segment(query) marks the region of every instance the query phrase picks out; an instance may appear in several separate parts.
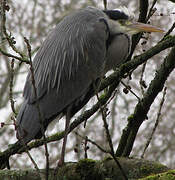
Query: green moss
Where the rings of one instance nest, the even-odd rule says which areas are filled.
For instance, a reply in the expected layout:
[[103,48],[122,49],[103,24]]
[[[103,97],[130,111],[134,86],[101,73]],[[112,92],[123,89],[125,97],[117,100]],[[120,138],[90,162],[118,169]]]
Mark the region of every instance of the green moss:
[[82,165],[87,164],[85,165],[89,164],[87,165],[91,164],[94,164],[96,161],[92,159],[82,159],[77,163],[80,164],[84,164]]
[[101,161],[103,162],[108,161],[113,159],[112,156],[106,156],[105,155],[104,160]]
[[[79,174],[75,173],[75,171],[76,163],[68,163],[70,164],[66,164],[58,170],[57,180],[71,180],[69,179],[74,180],[80,180],[80,178]],[[51,180],[54,178],[49,179]]]
[[104,99],[106,95],[105,93],[104,93],[100,95],[100,99]]
[[175,180],[175,170],[170,170],[167,172],[158,174],[149,176],[138,180]]
[[[144,159],[128,158],[120,157],[121,158],[116,158],[118,159],[126,174],[129,179],[136,179],[144,177],[149,175],[153,173],[156,173],[165,172],[168,168],[161,164],[149,161],[145,161]],[[108,177],[114,179],[122,179],[123,177],[120,170],[117,167],[116,163],[111,159],[112,160],[108,159],[107,160],[102,162],[104,162],[104,169],[106,169],[106,172],[104,173],[105,177]]]
[[127,121],[128,119],[128,122],[133,120],[134,116],[134,114],[132,114],[128,117]]
[[154,173],[159,172],[163,169],[161,168],[165,168],[164,167],[162,164],[158,163],[154,163],[154,166],[153,164],[149,164],[141,166],[140,171],[140,172],[143,176],[146,175],[151,172],[156,172]]
[[32,170],[28,171],[29,170],[0,170],[0,179],[7,180],[12,180],[10,179],[17,180],[27,180],[31,179],[32,176],[32,180],[40,180],[39,174],[38,176],[36,172],[37,171]]
[[97,161],[95,161],[91,159],[83,159],[79,161],[76,166],[76,172],[80,174],[81,178],[81,180],[90,180],[88,179],[93,180],[104,179],[103,177],[103,173],[100,171],[102,171],[100,167],[100,163]]
[[[71,162],[67,163],[62,167],[58,170],[57,180],[108,180],[123,179],[123,176],[115,161],[109,156],[106,156],[105,160],[101,161],[95,161],[91,159],[83,159],[76,163]],[[166,171],[166,173],[169,169],[163,165],[153,162],[144,160],[144,159],[129,158],[119,157],[121,158],[117,158],[124,170],[126,175],[127,175],[128,179],[136,179],[143,178],[149,175],[161,173]],[[40,180],[40,178],[36,170],[29,169],[27,170],[0,170],[0,179],[7,180],[31,180],[29,179],[36,180]],[[170,180],[175,177],[175,170],[174,172],[168,171],[170,172],[166,175]],[[54,169],[50,169],[49,172],[49,180],[52,180],[53,178],[54,173]],[[44,176],[45,170],[40,170],[40,175],[42,179]],[[156,180],[157,176],[150,176],[147,178],[151,178]],[[161,177],[162,175],[163,174],[159,175]],[[148,179],[144,179],[142,180],[146,180]],[[163,180],[163,177],[162,179],[159,180]]]
[[129,173],[131,177],[143,177],[147,176],[152,173],[154,172],[155,174],[158,173],[166,171],[168,169],[165,166],[159,163],[150,161],[147,161],[147,163],[144,163],[144,160],[143,162],[140,160],[137,161],[136,158],[133,163],[132,163],[134,167],[132,171],[128,171],[131,173]]
[[168,35],[164,37],[163,40],[166,40],[172,38],[174,36]]
[[81,176],[85,178],[85,177],[91,179],[92,177],[92,171],[94,170],[95,162],[94,160],[88,159],[84,159],[80,160],[77,164],[76,168],[76,172],[81,174]]
[[100,162],[99,164],[98,161],[95,161],[91,159],[83,159],[76,163],[68,164],[61,168],[60,168],[57,179],[60,180],[94,180],[103,179],[99,169],[100,169],[99,166]]

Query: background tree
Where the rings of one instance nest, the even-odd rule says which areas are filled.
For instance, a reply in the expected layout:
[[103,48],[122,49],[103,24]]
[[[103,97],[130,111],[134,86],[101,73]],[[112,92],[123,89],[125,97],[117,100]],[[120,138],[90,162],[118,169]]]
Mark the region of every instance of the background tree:
[[[169,74],[174,68],[173,60],[175,48],[171,49],[175,44],[175,39],[173,31],[175,26],[173,4],[169,1],[146,1],[137,3],[136,1],[123,1],[120,4],[112,0],[108,2],[108,7],[113,9],[121,5],[126,6],[138,16],[139,21],[144,22],[149,22],[165,29],[166,34],[139,34],[133,37],[133,54],[128,59],[129,61],[114,72],[108,72],[108,78],[104,82],[102,89],[105,89],[100,97],[105,103],[105,97],[110,97],[106,106],[107,110],[106,118],[113,143],[114,149],[119,156],[135,156],[158,161],[164,163],[169,167],[174,168],[174,153],[175,143],[173,139],[175,132],[174,90],[175,88],[174,73]],[[2,3],[1,6],[1,31],[0,36],[1,40],[0,47],[0,90],[1,126],[4,126],[0,130],[0,150],[1,152],[8,148],[8,145],[16,141],[15,134],[14,125],[9,126],[8,124],[14,124],[13,119],[22,100],[22,92],[27,72],[30,68],[29,61],[27,44],[24,40],[24,36],[28,39],[32,49],[32,59],[39,47],[51,29],[66,15],[72,11],[91,5],[98,7],[103,9],[103,1],[99,0],[80,1],[76,0],[69,1],[57,0],[59,1],[49,0],[44,1],[38,0],[31,1],[8,1],[5,8],[6,16],[3,13]],[[109,150],[109,144],[106,138],[106,132],[103,124],[100,105],[92,106],[98,102],[97,97],[93,97],[89,103],[73,118],[75,127],[78,123],[77,118],[85,112],[84,117],[90,116],[85,128],[83,122],[69,135],[67,153],[68,160],[78,160],[84,157],[86,153],[89,158],[98,159],[103,159],[106,154],[95,145],[91,144],[89,140],[93,141],[105,150]],[[45,148],[39,142],[31,144],[31,154],[39,168],[45,167]],[[10,165],[13,168],[30,167],[32,163],[29,158],[25,153],[19,155],[15,153],[10,159]],[[54,167],[59,157],[61,146],[60,141],[48,143],[50,167]],[[64,120],[58,121],[60,122],[49,126],[46,136],[62,131],[64,126],[63,124]],[[148,139],[151,139],[149,146],[144,152]],[[52,137],[51,142],[55,137],[59,138],[63,134],[58,134]],[[94,108],[91,114],[84,110]],[[154,126],[156,126],[155,134],[151,136]],[[5,35],[4,26],[8,35]],[[122,84],[118,84],[122,78]],[[127,78],[123,78],[127,73]],[[12,53],[15,57],[11,57]],[[54,129],[50,128],[54,125]],[[37,149],[32,148],[37,146]],[[22,62],[22,60],[29,63]],[[6,23],[4,18],[6,17]]]

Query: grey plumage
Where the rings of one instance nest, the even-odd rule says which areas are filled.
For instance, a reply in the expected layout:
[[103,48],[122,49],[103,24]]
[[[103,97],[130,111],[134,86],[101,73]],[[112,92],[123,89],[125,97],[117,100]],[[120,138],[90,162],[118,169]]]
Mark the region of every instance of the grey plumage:
[[44,128],[46,129],[47,125],[60,114],[66,115],[68,106],[71,109],[76,108],[75,112],[72,111],[71,117],[78,109],[77,104],[84,100],[84,104],[89,100],[86,95],[91,91],[92,85],[94,83],[109,70],[116,67],[125,60],[129,52],[130,46],[130,40],[128,35],[112,30],[113,24],[108,15],[99,9],[89,7],[76,12],[64,18],[48,36],[37,53],[33,61],[35,83],[37,92],[37,99],[36,99],[31,79],[31,74],[29,71],[24,90],[24,101],[17,117],[18,130],[18,137],[22,137],[24,142],[26,143],[33,139],[41,136],[41,126],[39,118],[38,110],[36,106],[36,101],[38,102],[44,122]]

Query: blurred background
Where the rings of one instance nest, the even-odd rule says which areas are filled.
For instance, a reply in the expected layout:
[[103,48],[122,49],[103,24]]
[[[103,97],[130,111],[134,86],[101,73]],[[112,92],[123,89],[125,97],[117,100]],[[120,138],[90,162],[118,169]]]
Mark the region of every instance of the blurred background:
[[[23,39],[24,36],[28,38],[32,47],[33,57],[51,29],[53,29],[62,18],[73,11],[89,6],[93,6],[104,9],[103,0],[48,0],[12,1],[8,1],[10,9],[7,15],[7,22],[6,27],[8,32],[11,32],[16,42],[15,46],[27,55],[27,49]],[[173,72],[166,82],[167,89],[164,103],[162,109],[158,127],[148,148],[144,156],[145,159],[161,162],[171,168],[175,168],[175,110],[175,72]],[[106,149],[108,145],[100,113],[96,113],[87,123],[86,128],[81,125],[77,128],[69,135],[67,148],[66,161],[76,161],[84,157],[84,139],[77,135],[75,132],[94,141]],[[127,117],[133,113],[138,100],[134,95],[130,93],[126,94],[123,92],[124,86],[120,85],[117,90],[115,97],[108,106],[110,114],[107,118],[115,150],[117,148],[122,132],[127,123]],[[4,122],[7,124],[14,123],[11,119],[14,115],[12,111],[9,99],[9,86],[11,69],[10,67],[11,59],[0,54],[0,123]],[[169,49],[160,53],[149,60],[145,66],[145,70],[143,74],[143,65],[138,67],[133,73],[131,80],[125,79],[122,81],[131,86],[132,90],[141,98],[146,90],[140,83],[140,79],[146,82],[147,87],[169,51]],[[150,135],[155,124],[163,93],[160,93],[152,105],[148,115],[148,119],[142,125],[137,136],[131,156],[140,158],[143,152],[146,143]],[[175,4],[167,0],[165,1],[158,1],[155,6],[156,10],[150,20],[150,24],[163,28],[167,32],[174,22],[175,16]],[[22,94],[26,76],[30,66],[24,63],[21,64],[15,60],[15,65],[13,95],[17,112],[23,99]],[[145,34],[137,46],[134,56],[142,53],[157,43],[164,35],[155,32],[151,34]],[[7,149],[8,145],[17,142],[13,124],[0,128],[0,151]],[[139,13],[139,0],[122,0],[121,2],[114,0],[108,0],[108,9],[115,9],[125,5],[129,10],[135,14],[137,20]],[[12,168],[25,168],[33,166],[26,153],[19,155],[15,155],[10,158],[10,163]],[[60,156],[62,142],[53,142],[48,144],[50,156],[50,166],[54,167]],[[39,168],[45,168],[45,153],[44,146],[30,151]],[[98,161],[108,155],[102,152],[92,144],[88,143],[88,158],[98,159]],[[59,121],[57,119],[50,125],[46,133],[47,136],[64,129],[64,118]],[[0,45],[5,51],[14,53],[10,48],[7,42],[3,39],[2,32],[0,32]],[[88,109],[96,102],[96,98],[92,98],[86,107],[85,107],[71,119],[73,120],[86,109]],[[149,0],[150,7],[153,1]]]

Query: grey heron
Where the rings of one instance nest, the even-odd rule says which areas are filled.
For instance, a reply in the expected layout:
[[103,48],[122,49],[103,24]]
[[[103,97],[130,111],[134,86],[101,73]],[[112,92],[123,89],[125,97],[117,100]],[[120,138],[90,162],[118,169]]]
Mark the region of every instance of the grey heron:
[[[17,117],[17,138],[24,143],[27,143],[33,139],[41,138],[43,134],[41,129],[43,125],[45,131],[49,123],[57,117],[61,115],[66,115],[65,132],[60,162],[63,163],[70,120],[73,115],[84,105],[88,102],[91,96],[87,96],[92,90],[94,83],[98,83],[98,80],[108,71],[118,66],[125,61],[130,51],[131,43],[131,35],[142,31],[153,32],[161,32],[160,29],[150,25],[135,22],[125,13],[119,10],[102,10],[92,7],[87,7],[87,8],[74,12],[64,18],[53,30],[44,41],[33,60],[34,76],[37,95],[35,95],[34,88],[31,79],[32,74],[29,71],[24,88],[24,100]],[[41,114],[41,118],[36,105],[38,103]],[[39,118],[43,119],[42,124]]]

